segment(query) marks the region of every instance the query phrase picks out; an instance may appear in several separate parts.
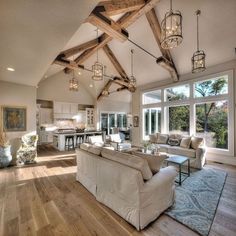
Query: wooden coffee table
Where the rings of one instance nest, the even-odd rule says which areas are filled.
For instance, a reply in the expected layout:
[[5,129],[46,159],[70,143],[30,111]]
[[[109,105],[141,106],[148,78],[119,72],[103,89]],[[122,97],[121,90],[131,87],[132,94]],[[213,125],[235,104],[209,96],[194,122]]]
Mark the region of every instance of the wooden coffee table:
[[[176,181],[180,186],[184,180],[188,177],[190,176],[190,159],[184,156],[176,155],[169,155],[169,158],[166,159],[167,163],[167,167],[168,166],[170,162],[171,163],[178,165],[179,169],[179,179],[180,180]],[[184,163],[188,162],[186,163],[188,163],[188,171],[187,173],[182,171],[182,167]],[[184,179],[183,180],[182,175],[186,175]]]

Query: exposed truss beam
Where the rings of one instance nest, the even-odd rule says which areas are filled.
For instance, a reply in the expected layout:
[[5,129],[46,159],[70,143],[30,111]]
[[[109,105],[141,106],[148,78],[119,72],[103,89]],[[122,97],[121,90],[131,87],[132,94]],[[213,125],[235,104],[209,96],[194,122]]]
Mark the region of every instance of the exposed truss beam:
[[110,60],[113,65],[122,78],[127,79],[128,79],[128,76],[119,62],[112,51],[108,45],[105,45],[103,48],[104,51],[107,56]]
[[97,98],[97,102],[98,101],[104,96],[103,93],[104,91],[108,91],[112,84],[112,82],[113,81],[109,80],[104,87],[100,93]]
[[144,6],[145,2],[144,0],[119,0],[113,1],[115,0],[111,1],[103,1],[99,3],[99,6],[103,6],[105,10],[106,15],[115,15],[128,12],[137,10]]
[[161,46],[161,30],[159,22],[156,14],[155,9],[152,9],[146,13],[146,17],[149,23],[156,41],[161,52],[163,57],[160,58],[160,61],[158,58],[157,62],[159,65],[168,70],[171,76],[174,81],[178,81],[179,79],[179,77],[175,66],[171,55],[169,50],[164,50]]
[[99,42],[98,39],[94,39],[92,40],[87,42],[74,47],[63,51],[59,54],[63,55],[63,57],[67,58],[76,54],[80,52],[94,47],[98,45]]
[[87,19],[88,22],[99,28],[99,29],[107,34],[113,38],[114,38],[122,42],[126,41],[128,37],[128,32],[117,23],[115,21],[101,13],[104,12],[105,12],[105,10],[103,6],[97,6],[92,12],[92,13]]

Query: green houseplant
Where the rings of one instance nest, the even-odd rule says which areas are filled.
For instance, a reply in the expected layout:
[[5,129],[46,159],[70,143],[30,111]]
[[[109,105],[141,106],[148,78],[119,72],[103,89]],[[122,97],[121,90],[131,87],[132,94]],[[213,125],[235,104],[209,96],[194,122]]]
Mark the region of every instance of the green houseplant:
[[0,168],[6,167],[9,166],[10,162],[12,161],[11,148],[11,147],[8,140],[6,136],[6,134],[0,126]]

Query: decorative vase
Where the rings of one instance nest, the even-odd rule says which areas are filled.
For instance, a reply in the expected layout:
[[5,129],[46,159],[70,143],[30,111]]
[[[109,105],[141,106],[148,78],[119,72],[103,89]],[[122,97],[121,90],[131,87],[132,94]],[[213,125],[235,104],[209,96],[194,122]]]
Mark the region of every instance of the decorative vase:
[[0,168],[8,167],[9,165],[12,160],[11,150],[11,146],[10,145],[6,147],[0,147]]

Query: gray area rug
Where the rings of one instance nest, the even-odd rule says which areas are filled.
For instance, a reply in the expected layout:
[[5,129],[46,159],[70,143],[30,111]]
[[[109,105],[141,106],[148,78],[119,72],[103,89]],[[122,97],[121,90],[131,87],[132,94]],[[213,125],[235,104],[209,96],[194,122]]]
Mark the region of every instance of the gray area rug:
[[176,187],[176,200],[174,205],[164,213],[181,223],[203,236],[208,236],[216,211],[219,201],[224,185],[227,174],[220,170],[204,168],[200,171],[193,173],[183,182],[181,186]]

